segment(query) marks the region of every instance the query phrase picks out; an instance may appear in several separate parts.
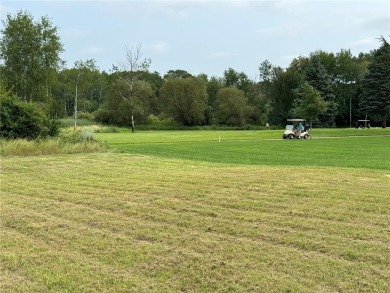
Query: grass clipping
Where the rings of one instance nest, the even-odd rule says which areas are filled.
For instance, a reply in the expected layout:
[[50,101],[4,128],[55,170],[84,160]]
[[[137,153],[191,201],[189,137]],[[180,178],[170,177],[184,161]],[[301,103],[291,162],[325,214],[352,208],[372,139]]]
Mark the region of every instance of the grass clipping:
[[384,171],[346,168],[256,166],[219,164],[112,153],[34,157],[17,157],[3,158],[0,175],[2,211],[0,252],[2,292],[388,292],[390,255],[389,246],[389,179]]

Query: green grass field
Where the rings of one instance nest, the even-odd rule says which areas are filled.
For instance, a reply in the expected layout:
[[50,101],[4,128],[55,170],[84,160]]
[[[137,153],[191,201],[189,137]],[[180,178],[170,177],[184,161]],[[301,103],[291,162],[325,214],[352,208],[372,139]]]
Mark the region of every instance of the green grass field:
[[113,133],[96,134],[98,138],[105,140],[113,147],[127,153],[157,156],[161,157],[186,159],[211,162],[258,165],[314,166],[350,167],[357,168],[390,169],[390,131],[385,129],[320,129],[313,132],[315,138],[306,140],[285,140],[281,139],[283,131],[170,131],[132,133],[128,130],[122,130],[121,134]]
[[352,130],[315,130],[313,140],[280,140],[281,131],[204,131],[130,132],[95,134],[120,152],[1,158],[1,191],[0,292],[384,292],[388,291],[390,275],[390,163],[390,137],[387,129]]

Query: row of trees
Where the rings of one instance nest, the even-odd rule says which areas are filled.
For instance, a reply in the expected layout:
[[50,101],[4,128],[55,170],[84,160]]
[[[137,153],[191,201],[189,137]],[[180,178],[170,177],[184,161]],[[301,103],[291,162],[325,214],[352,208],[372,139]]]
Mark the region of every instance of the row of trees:
[[276,125],[283,125],[287,118],[294,116],[311,119],[318,125],[327,127],[342,126],[352,126],[354,121],[366,117],[385,126],[390,112],[390,47],[385,38],[380,37],[381,47],[369,53],[353,56],[349,50],[342,50],[336,54],[319,51],[294,59],[288,68],[277,67],[266,60],[259,64],[259,80],[252,80],[243,72],[238,72],[231,68],[225,70],[222,77],[202,75],[194,76],[184,70],[170,70],[163,77],[157,72],[149,72],[151,60],[142,57],[142,47],[125,48],[126,59],[120,64],[116,65],[110,73],[98,70],[94,59],[76,62],[73,67],[67,68],[58,56],[64,50],[57,33],[57,29],[46,16],[35,22],[28,12],[19,11],[15,16],[8,15],[4,22],[0,47],[2,87],[22,100],[38,103],[50,117],[77,116],[77,112],[90,113],[99,121],[109,124],[130,126],[133,118],[138,124],[145,124],[153,120],[171,120],[181,125],[222,125],[241,126],[249,124],[258,125],[267,122]]

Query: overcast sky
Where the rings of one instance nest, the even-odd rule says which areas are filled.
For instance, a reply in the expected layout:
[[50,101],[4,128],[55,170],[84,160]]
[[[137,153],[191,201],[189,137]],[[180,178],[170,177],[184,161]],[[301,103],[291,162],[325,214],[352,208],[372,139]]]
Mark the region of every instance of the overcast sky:
[[258,65],[266,59],[276,66],[288,67],[292,59],[301,55],[306,56],[319,49],[336,53],[343,49],[350,49],[353,55],[379,48],[380,43],[378,39],[381,35],[390,40],[390,1],[259,1],[238,0],[234,1],[165,1],[35,1],[1,0],[1,17],[4,21],[7,14],[15,15],[20,9],[29,11],[36,21],[43,16],[48,16],[56,27],[65,51],[61,56],[67,63],[67,67],[72,67],[75,61],[91,59],[95,59],[98,67],[108,72],[113,66],[125,60],[125,48],[135,48],[138,43],[142,45],[143,57],[152,59],[150,70],[159,72],[163,76],[168,70],[183,69],[194,75],[205,73],[209,75],[222,76],[224,71],[229,68],[245,73],[252,79],[258,79]]

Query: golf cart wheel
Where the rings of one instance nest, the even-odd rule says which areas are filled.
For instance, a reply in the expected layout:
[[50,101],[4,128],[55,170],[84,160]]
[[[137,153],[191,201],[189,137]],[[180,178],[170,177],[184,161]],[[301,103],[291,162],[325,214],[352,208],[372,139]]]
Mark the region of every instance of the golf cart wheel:
[[309,135],[307,134],[305,134],[304,137],[304,139],[308,139]]
[[291,139],[293,139],[295,137],[294,134],[289,134],[288,138]]

